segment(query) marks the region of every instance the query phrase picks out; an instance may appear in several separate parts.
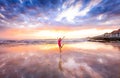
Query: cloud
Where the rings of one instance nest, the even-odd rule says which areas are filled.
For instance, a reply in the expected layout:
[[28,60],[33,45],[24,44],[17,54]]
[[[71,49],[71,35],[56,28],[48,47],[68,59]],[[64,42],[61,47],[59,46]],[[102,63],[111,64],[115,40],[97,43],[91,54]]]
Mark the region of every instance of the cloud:
[[118,25],[120,20],[120,0],[0,0],[0,26],[20,28],[23,27],[30,28],[30,27],[34,28],[44,26],[45,24],[59,26],[63,25],[70,26],[83,26],[94,25],[98,26],[107,25],[111,26],[114,25]]

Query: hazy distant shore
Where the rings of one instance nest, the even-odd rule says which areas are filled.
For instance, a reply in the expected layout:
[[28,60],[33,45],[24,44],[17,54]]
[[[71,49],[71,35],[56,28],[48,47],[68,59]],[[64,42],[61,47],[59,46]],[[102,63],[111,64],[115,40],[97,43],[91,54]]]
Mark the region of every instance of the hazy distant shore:
[[113,37],[113,38],[100,37],[92,37],[94,38],[89,38],[88,41],[92,41],[105,42],[119,42],[120,40],[120,38]]
[[[9,45],[10,43],[10,45],[13,44],[25,45],[28,44],[56,44],[57,43],[57,39],[29,39],[27,40],[0,40],[0,45],[5,44]],[[81,38],[79,39],[65,39],[64,38],[63,43],[67,44],[65,43],[71,43],[80,42],[87,41],[87,39],[85,38]]]

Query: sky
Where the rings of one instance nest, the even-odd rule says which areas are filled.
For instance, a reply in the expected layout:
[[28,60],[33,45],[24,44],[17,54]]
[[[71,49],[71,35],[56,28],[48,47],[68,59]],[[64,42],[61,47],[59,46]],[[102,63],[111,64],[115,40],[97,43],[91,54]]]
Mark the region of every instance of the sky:
[[0,38],[3,39],[47,39],[52,38],[52,39],[57,37],[66,36],[66,38],[81,38],[94,36],[102,34],[106,32],[110,32],[116,29],[120,28],[120,0],[0,0]]

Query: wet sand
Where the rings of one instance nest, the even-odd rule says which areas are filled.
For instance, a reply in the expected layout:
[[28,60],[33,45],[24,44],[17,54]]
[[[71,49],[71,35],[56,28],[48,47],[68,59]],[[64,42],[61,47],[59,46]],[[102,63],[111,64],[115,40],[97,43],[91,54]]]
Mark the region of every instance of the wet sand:
[[120,44],[116,43],[108,43],[90,42],[78,42],[80,43],[75,43],[65,44],[60,54],[57,44],[49,44],[23,45],[14,45],[16,46],[8,45],[3,45],[5,44],[0,45],[0,78],[120,78]]

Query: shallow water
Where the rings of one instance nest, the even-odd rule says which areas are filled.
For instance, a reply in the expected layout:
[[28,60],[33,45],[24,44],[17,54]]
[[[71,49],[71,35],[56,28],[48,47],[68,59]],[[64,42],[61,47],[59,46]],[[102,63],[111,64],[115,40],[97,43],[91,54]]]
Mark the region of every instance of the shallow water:
[[61,54],[59,51],[57,44],[47,44],[21,45],[15,45],[11,44],[11,45],[4,44],[0,45],[0,78],[120,78],[120,43],[108,43],[90,42],[78,42],[74,43],[70,43],[64,44]]

